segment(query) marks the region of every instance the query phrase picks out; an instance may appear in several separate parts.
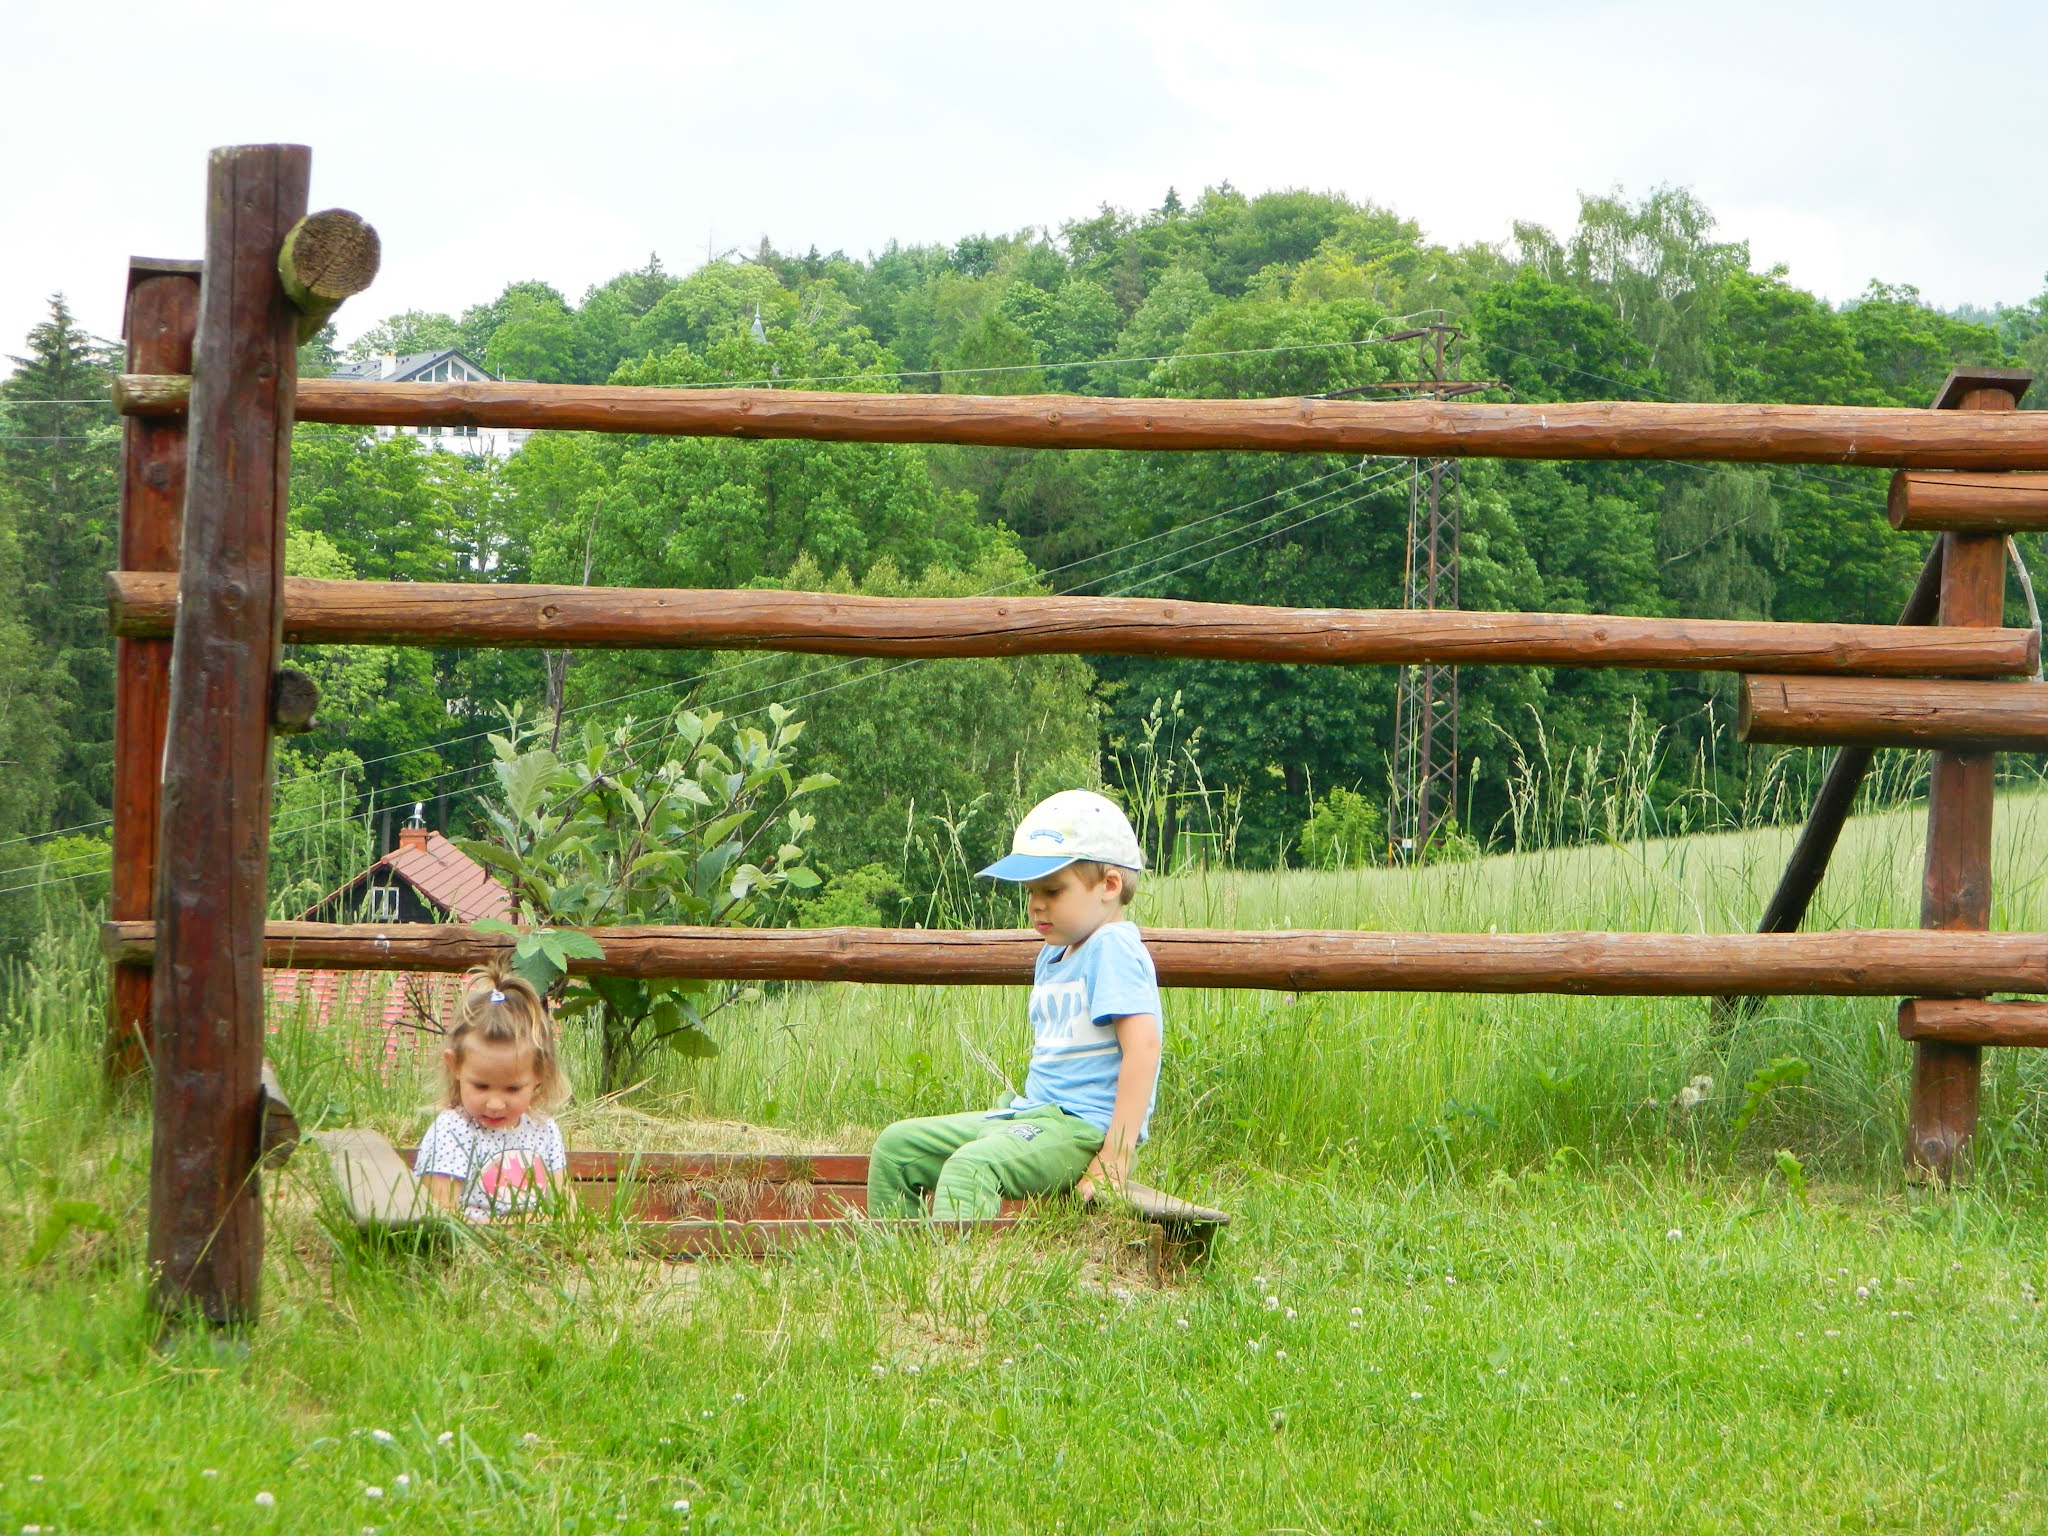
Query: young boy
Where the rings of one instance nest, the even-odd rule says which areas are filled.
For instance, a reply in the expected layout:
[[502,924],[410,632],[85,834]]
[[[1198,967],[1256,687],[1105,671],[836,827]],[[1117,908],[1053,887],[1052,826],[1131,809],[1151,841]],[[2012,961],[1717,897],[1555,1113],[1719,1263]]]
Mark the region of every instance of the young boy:
[[1032,924],[1046,942],[1038,957],[1029,1008],[1035,1041],[1024,1092],[997,1110],[898,1121],[883,1130],[871,1154],[867,1211],[874,1217],[922,1216],[924,1192],[932,1192],[932,1215],[939,1220],[980,1220],[998,1215],[1001,1200],[1076,1189],[1088,1201],[1101,1189],[1120,1189],[1149,1123],[1163,1047],[1155,966],[1124,909],[1135,896],[1144,858],[1128,821],[1113,803],[1093,792],[1068,789],[1032,808],[1015,831],[1012,853],[979,874],[1024,885]]

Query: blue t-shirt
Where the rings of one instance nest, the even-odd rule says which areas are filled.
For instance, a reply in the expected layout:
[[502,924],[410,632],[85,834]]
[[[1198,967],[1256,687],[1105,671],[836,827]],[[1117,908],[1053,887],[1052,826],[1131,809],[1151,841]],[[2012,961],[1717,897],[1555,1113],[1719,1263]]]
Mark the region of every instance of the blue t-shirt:
[[[1035,1040],[1025,1088],[1000,1115],[1055,1105],[1106,1132],[1110,1123],[1123,1056],[1111,1021],[1128,1015],[1149,1014],[1163,1021],[1155,967],[1134,923],[1120,920],[1106,923],[1075,949],[1046,945],[1037,959],[1029,1010]],[[1144,1141],[1156,1090],[1156,1078],[1139,1139]]]

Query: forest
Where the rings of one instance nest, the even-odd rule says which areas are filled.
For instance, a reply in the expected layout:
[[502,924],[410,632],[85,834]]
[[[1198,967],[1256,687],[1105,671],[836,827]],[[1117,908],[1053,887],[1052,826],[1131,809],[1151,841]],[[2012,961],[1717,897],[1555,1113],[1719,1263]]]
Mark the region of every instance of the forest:
[[[1350,393],[1391,399],[1427,365],[1416,341],[1383,338],[1437,323],[1456,327],[1449,368],[1477,400],[1681,400],[1924,406],[1954,364],[2048,364],[2048,291],[2024,304],[1939,310],[1906,285],[1880,282],[1834,305],[1753,261],[1688,191],[1586,197],[1571,230],[1519,225],[1507,243],[1446,249],[1392,211],[1328,192],[1241,193],[1226,183],[1138,214],[1110,208],[1060,226],[854,256],[757,246],[676,276],[652,258],[573,299],[541,281],[519,282],[455,315],[411,311],[307,345],[301,371],[316,376],[351,358],[458,348],[502,377],[558,382],[1223,398]],[[280,745],[274,901],[292,915],[365,861],[412,802],[459,836],[508,712],[611,722],[665,715],[682,698],[739,715],[786,703],[808,722],[803,766],[841,780],[816,806],[820,914],[906,921],[949,869],[992,850],[1018,806],[1061,784],[1103,782],[1139,809],[1156,853],[1263,867],[1328,859],[1333,814],[1374,823],[1387,798],[1396,678],[1390,671],[1058,657],[909,664],[755,655],[333,649],[298,656],[322,688],[321,728]],[[288,569],[301,576],[838,590],[890,595],[1073,592],[1370,609],[1401,606],[1409,464],[1295,456],[1102,454],[538,434],[503,460],[439,451],[432,438],[306,425],[295,436]],[[1919,571],[1925,539],[1888,528],[1881,472],[1644,464],[1469,463],[1462,468],[1462,607],[1889,623]],[[81,330],[59,295],[0,381],[0,763],[0,944],[39,929],[52,903],[96,905],[105,887],[112,693],[103,575],[113,564],[120,426],[104,400],[117,349]],[[1503,846],[1531,834],[1512,810],[1518,773],[1598,774],[1599,755],[1637,744],[1651,820],[1675,830],[1797,812],[1781,771],[1733,742],[1733,678],[1473,668],[1461,673],[1461,845]]]

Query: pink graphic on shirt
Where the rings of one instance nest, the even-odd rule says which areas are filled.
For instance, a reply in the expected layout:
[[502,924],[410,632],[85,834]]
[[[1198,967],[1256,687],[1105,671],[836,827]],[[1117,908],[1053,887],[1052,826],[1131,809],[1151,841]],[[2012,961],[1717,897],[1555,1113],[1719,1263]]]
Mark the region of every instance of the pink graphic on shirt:
[[521,1195],[536,1192],[547,1183],[547,1169],[532,1152],[514,1149],[505,1151],[485,1164],[477,1175],[478,1182],[486,1195],[495,1203],[513,1204]]

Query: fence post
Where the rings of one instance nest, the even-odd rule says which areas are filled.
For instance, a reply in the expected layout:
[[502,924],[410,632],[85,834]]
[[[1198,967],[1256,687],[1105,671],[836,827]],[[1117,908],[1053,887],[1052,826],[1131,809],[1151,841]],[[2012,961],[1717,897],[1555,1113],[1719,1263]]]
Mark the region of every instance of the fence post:
[[271,796],[269,694],[281,647],[283,538],[295,383],[297,315],[278,276],[278,256],[286,234],[306,211],[310,153],[304,146],[260,145],[215,150],[209,161],[205,254],[189,416],[188,490],[180,553],[180,602],[174,631],[163,780],[153,1008],[154,1110],[149,1251],[158,1311],[223,1324],[251,1323],[257,1313],[262,1241],[258,1175],[263,1015],[262,954]]
[[[1934,752],[1930,777],[1921,925],[1924,929],[1983,930],[1989,927],[1995,753]],[[1978,1117],[1982,1046],[1922,1039],[1915,1042],[1910,1094],[1907,1156],[1909,1168],[1942,1180],[1966,1174],[1969,1145]],[[1944,532],[1938,624],[1994,628],[2002,622],[2006,565],[2005,537],[2001,534]],[[2009,413],[2017,407],[2018,381],[1953,373],[1934,403],[1937,409]]]
[[[172,646],[170,639],[117,639],[116,644],[110,919],[150,918],[156,881],[160,780]],[[124,419],[117,564],[124,571],[175,571],[184,502],[187,448],[186,419],[181,417]],[[190,373],[198,309],[200,262],[131,259],[123,332],[128,371]],[[147,1064],[152,976],[146,967],[116,964],[112,970],[105,1062],[110,1079],[130,1078]]]

